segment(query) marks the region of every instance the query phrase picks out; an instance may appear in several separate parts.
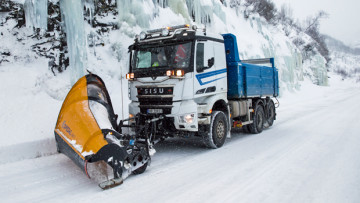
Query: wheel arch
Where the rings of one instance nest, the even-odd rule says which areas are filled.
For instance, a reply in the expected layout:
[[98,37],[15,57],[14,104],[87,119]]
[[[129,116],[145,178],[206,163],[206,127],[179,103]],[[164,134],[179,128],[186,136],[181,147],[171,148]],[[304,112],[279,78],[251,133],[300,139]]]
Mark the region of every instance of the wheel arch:
[[266,103],[266,99],[258,98],[257,98],[254,103],[256,105],[253,105],[253,108],[256,108],[257,105],[261,105],[265,110]]
[[229,114],[229,110],[228,103],[223,100],[219,100],[217,101],[213,104],[212,111],[222,111],[227,115]]

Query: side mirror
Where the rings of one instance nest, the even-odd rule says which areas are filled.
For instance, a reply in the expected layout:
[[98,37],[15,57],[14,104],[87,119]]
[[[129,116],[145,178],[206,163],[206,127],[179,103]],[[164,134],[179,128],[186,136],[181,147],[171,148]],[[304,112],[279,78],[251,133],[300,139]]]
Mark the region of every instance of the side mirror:
[[205,70],[210,69],[214,64],[214,57],[213,57],[209,59],[208,58],[208,62],[207,66],[203,67],[199,67],[198,65],[197,69],[197,73],[198,71],[199,73],[204,71]]
[[214,57],[213,57],[209,59],[208,60],[208,67],[206,68],[211,68],[214,64]]

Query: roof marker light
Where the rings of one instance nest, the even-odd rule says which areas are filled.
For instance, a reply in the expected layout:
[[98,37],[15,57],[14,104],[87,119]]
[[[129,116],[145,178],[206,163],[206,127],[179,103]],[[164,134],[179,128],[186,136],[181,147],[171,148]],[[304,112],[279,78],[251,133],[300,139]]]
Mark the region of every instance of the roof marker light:
[[143,40],[146,38],[146,33],[144,31],[140,33],[140,39]]
[[163,29],[161,33],[162,36],[168,36],[169,34],[169,27],[168,27],[164,29]]

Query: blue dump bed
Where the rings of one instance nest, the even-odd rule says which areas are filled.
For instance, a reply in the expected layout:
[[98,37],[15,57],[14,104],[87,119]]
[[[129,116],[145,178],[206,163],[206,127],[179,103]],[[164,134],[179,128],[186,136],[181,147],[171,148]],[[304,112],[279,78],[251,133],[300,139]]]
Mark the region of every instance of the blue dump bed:
[[[236,38],[233,34],[224,34],[223,36],[225,45],[227,66],[228,84],[228,99],[235,99],[251,97],[277,97],[279,93],[278,76],[278,72],[274,65],[274,58],[265,59],[245,60],[241,61],[239,57]],[[272,64],[270,66],[254,65],[257,64],[262,64],[264,63]]]

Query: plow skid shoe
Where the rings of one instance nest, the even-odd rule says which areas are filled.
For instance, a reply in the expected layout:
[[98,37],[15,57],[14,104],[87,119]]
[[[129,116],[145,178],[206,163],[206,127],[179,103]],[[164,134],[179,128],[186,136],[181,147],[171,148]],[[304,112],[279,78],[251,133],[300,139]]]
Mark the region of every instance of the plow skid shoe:
[[123,183],[123,179],[121,178],[115,178],[117,179],[112,179],[101,183],[100,182],[99,187],[104,190],[112,188],[122,184]]
[[[54,132],[58,151],[66,155],[78,166],[85,172],[88,177],[97,180],[97,174],[105,174],[106,178],[98,179],[97,181],[102,189],[110,188],[121,184],[125,178],[131,174],[132,170],[131,166],[138,166],[145,165],[150,159],[148,146],[143,144],[138,144],[134,136],[125,136],[117,131],[117,117],[114,113],[110,98],[105,86],[100,77],[91,74],[83,77],[74,85],[66,97],[59,114]],[[123,166],[130,166],[126,168]]]

